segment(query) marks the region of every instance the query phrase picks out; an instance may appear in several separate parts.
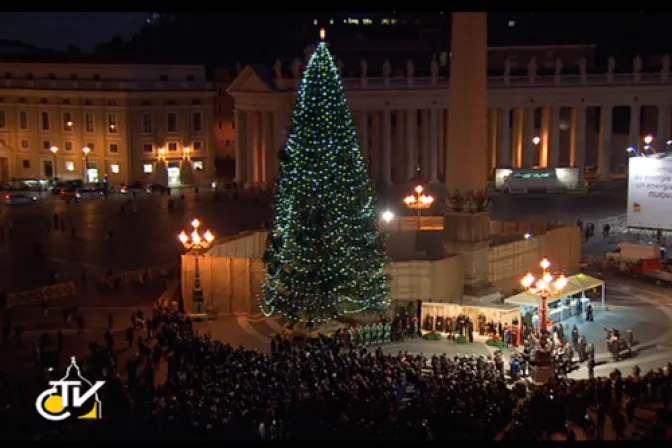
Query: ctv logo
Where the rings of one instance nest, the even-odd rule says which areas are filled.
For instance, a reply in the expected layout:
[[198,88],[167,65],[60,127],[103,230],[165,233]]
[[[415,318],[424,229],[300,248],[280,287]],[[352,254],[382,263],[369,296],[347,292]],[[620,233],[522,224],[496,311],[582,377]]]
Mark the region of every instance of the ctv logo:
[[59,422],[68,419],[87,419],[91,420],[101,419],[101,403],[98,397],[98,392],[105,383],[104,381],[97,381],[93,384],[82,376],[74,357],[72,357],[65,376],[61,380],[49,382],[50,388],[41,393],[37,398],[35,404],[38,414],[48,421]]

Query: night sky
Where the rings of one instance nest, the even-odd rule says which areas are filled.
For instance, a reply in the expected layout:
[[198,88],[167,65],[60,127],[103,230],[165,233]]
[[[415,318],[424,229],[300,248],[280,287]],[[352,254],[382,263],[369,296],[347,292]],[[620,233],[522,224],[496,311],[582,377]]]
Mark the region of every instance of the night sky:
[[47,12],[27,13],[1,12],[0,17],[0,38],[5,39],[16,40],[42,48],[49,48],[63,50],[71,43],[84,51],[91,51],[96,43],[108,41],[117,35],[123,39],[128,39],[140,29],[149,14],[145,12]]

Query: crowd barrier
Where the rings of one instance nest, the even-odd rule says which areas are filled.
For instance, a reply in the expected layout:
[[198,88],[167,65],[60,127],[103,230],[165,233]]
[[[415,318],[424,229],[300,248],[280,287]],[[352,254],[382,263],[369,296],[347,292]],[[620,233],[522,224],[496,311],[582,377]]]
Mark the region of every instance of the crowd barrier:
[[114,274],[111,276],[104,275],[99,278],[99,283],[103,284],[110,283],[114,283],[123,286],[131,284],[143,284],[156,278],[167,278],[179,276],[179,265],[171,264],[167,265],[162,265]]
[[76,288],[74,282],[67,282],[58,284],[21,292],[11,293],[7,295],[6,308],[9,308],[17,306],[24,306],[40,304],[44,301],[48,302],[54,300],[62,298],[74,296],[76,293]]

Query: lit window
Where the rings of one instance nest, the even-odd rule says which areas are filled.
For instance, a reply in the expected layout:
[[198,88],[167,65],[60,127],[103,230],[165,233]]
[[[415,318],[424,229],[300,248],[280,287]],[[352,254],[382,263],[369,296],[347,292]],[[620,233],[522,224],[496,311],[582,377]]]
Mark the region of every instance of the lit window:
[[111,164],[110,169],[111,167],[111,172],[114,174],[118,174],[120,171],[120,166],[117,164]]
[[389,19],[382,19],[381,22],[384,25],[388,25],[390,23]]
[[397,23],[397,19],[391,19],[391,24],[393,24],[393,25]]
[[314,25],[318,25],[318,19],[314,19],[313,22]]
[[372,24],[372,20],[367,18],[363,19],[362,20],[363,25],[370,25]]
[[330,19],[329,22],[332,26],[334,23],[334,19]]
[[347,21],[348,24],[353,24],[358,25],[359,23],[359,19],[353,18],[348,18]]
[[193,165],[195,171],[200,171],[204,169],[204,166],[203,161],[195,161],[194,160]]
[[153,165],[150,163],[145,163],[143,166],[143,173],[152,173],[153,171]]
[[509,20],[508,23],[508,27],[515,27],[515,23],[516,24],[514,20]]
[[74,171],[75,168],[74,163],[73,161],[66,161],[65,163],[65,167],[67,171],[71,172]]

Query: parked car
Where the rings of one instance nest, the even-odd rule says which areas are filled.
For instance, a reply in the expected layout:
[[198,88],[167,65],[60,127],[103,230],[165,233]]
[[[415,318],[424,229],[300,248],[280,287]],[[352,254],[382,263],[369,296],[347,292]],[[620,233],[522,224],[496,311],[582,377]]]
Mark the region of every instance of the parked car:
[[120,192],[123,194],[140,193],[145,192],[145,189],[141,183],[133,183],[131,184],[123,184],[121,187]]
[[88,188],[81,188],[76,190],[75,195],[76,199],[87,199],[98,198],[103,197],[104,193],[102,189]]
[[5,194],[3,197],[3,202],[7,205],[18,205],[31,204],[37,202],[37,197],[25,194]]
[[154,194],[161,194],[161,195],[170,193],[170,188],[166,186],[159,184],[149,184],[146,189],[147,193]]

